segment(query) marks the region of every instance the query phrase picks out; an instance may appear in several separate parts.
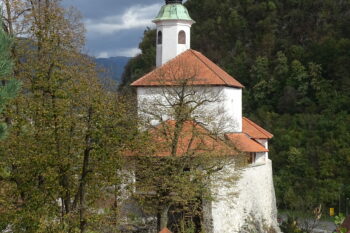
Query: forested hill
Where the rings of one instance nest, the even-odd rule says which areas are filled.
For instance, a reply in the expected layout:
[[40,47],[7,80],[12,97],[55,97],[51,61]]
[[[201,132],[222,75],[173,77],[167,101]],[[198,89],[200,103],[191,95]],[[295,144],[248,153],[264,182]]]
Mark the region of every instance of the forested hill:
[[119,83],[120,83],[122,74],[124,70],[125,65],[127,64],[130,59],[130,57],[124,57],[118,56],[120,57],[100,58],[96,58],[95,61],[98,66],[104,70],[105,71],[101,74],[108,77],[112,77],[111,78]]
[[[237,0],[188,0],[186,5],[192,17],[196,22],[192,28],[192,48],[201,52],[218,64],[245,85],[244,98],[244,114],[270,130],[275,136],[271,143],[270,156],[274,163],[275,182],[279,208],[311,208],[320,203],[330,207],[336,207],[340,195],[342,199],[350,196],[350,80],[350,1],[338,0],[273,0],[269,1]],[[144,38],[140,45],[142,53],[128,63],[122,79],[122,86],[127,87],[129,83],[154,68],[155,58],[155,30],[146,30]]]

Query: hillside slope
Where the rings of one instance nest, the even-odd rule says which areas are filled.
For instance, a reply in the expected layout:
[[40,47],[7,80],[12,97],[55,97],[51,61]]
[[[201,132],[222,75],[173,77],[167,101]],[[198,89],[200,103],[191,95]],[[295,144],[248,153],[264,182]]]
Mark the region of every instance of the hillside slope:
[[[280,208],[311,209],[321,203],[328,207],[338,206],[339,197],[344,208],[345,198],[350,196],[350,117],[350,31],[348,26],[350,21],[350,2],[341,0],[326,1],[322,0],[287,1],[277,0],[262,1],[212,0],[192,0],[185,3],[192,17],[196,22],[192,28],[192,48],[203,53],[223,68],[231,75],[245,85],[244,108],[245,115],[272,132],[275,136],[271,143],[271,158],[273,162],[275,184],[278,204]],[[126,67],[126,71],[122,79],[122,86],[127,87],[129,83],[151,70],[155,64],[155,30],[147,30],[140,45],[142,54],[131,60]]]

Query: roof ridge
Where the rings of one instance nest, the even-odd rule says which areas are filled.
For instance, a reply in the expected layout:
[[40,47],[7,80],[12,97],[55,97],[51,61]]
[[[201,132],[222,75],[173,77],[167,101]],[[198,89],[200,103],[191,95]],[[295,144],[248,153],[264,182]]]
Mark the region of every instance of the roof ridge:
[[157,67],[157,66],[149,72],[136,80],[135,81],[131,83],[131,85],[132,87],[135,82],[138,82],[146,78],[150,75],[157,70],[160,70],[161,69],[166,65],[172,61],[176,59],[180,56],[192,49],[187,49],[189,50],[186,50],[174,57],[169,60],[160,66]]
[[255,123],[248,118],[244,117],[250,125],[266,136],[268,137],[268,135],[265,135],[267,134],[255,126],[256,125],[251,123]]
[[[190,49],[193,54],[206,66],[221,79],[224,83],[224,84],[229,85],[221,76],[210,67],[209,68],[208,64],[203,61],[195,52],[200,53],[203,57],[204,55],[198,51]],[[222,68],[218,66],[221,70]],[[216,65],[214,62],[213,63]]]
[[194,85],[198,86],[199,85],[222,86],[238,88],[244,88],[244,86],[219,66],[212,61],[200,52],[192,49],[187,49],[181,53],[166,62],[160,66],[156,67],[148,73],[134,81],[129,85],[136,87],[140,86],[174,86],[173,80],[168,77],[164,78],[164,84],[162,85],[162,83],[157,81],[159,77],[158,76],[157,71],[163,71],[167,72],[171,67],[174,64],[178,61],[184,61],[190,64],[194,64],[199,66],[200,70],[199,74],[195,75]]
[[[269,135],[265,133],[267,132],[266,130],[261,130],[260,127],[256,127],[257,124],[255,123],[251,120],[249,118],[246,117],[242,117],[247,120],[250,125],[254,127],[256,129],[267,137],[272,137]],[[269,134],[273,135],[270,132]],[[266,131],[266,132],[263,131]]]

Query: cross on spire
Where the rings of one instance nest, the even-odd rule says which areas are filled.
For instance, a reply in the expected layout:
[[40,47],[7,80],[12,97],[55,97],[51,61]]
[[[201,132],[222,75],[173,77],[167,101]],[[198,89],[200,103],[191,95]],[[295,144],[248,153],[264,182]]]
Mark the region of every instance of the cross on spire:
[[166,0],[166,2],[165,0],[166,4],[182,4],[182,0]]

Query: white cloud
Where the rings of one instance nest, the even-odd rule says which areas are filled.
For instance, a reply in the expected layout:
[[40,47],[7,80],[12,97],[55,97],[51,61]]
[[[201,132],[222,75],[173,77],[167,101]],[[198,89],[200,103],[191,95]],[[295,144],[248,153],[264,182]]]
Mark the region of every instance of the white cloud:
[[133,57],[141,53],[141,50],[138,48],[129,48],[125,49],[112,51],[103,51],[97,54],[96,58],[107,58],[111,57],[120,56]]
[[108,52],[104,51],[105,52],[101,52],[95,57],[100,58],[108,58],[109,57]]
[[135,5],[129,8],[121,15],[112,16],[108,16],[98,20],[87,19],[85,22],[86,27],[89,34],[99,33],[102,34],[111,34],[119,31],[124,30],[139,28],[144,28],[152,25],[152,19],[154,19],[162,4],[153,4],[148,6],[142,5]]

